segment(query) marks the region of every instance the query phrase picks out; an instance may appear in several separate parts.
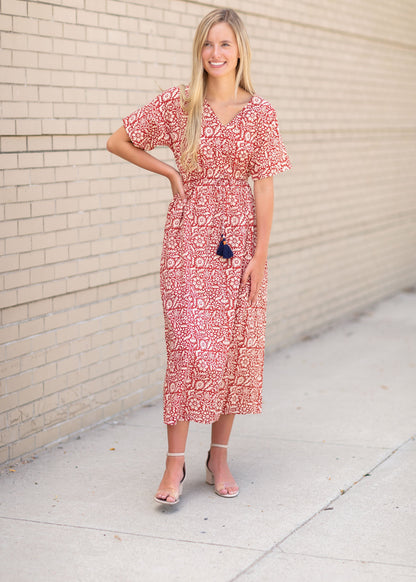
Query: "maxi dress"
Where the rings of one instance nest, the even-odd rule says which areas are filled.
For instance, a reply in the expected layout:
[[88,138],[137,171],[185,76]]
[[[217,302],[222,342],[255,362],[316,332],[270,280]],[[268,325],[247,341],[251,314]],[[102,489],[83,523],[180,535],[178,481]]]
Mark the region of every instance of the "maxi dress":
[[[186,201],[177,196],[170,202],[167,213],[160,267],[160,285],[165,324],[167,363],[164,391],[164,423],[174,425],[179,421],[216,422],[222,414],[261,413],[267,293],[267,267],[256,302],[250,306],[248,302],[250,283],[241,284],[243,272],[253,255],[256,244],[256,225],[254,195],[248,179],[257,180],[266,178],[291,167],[285,148],[280,138],[276,113],[270,103],[255,94],[227,125],[222,124],[206,100],[203,105],[198,169],[186,174],[180,164],[181,145],[187,118],[181,106],[179,87],[174,87],[160,94],[148,104],[124,118],[123,123],[131,141],[138,148],[150,150],[157,146],[167,146],[172,150],[184,184]],[[222,234],[233,251],[233,258],[226,259],[216,253]]]

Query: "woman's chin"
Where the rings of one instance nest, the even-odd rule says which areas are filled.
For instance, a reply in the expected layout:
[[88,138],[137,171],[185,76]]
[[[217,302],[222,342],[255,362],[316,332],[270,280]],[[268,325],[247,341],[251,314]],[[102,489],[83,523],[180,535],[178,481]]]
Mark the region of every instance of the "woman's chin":
[[230,76],[230,75],[235,76],[235,69],[231,69],[228,67],[216,67],[218,68],[210,67],[206,67],[208,68],[204,68],[204,69],[208,76],[209,76],[213,78],[220,78]]

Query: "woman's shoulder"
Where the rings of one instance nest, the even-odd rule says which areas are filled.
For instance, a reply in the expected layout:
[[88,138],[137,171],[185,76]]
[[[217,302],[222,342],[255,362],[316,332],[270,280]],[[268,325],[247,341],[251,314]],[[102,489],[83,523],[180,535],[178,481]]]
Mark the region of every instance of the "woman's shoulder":
[[272,114],[272,115],[276,113],[275,109],[270,102],[263,98],[259,95],[255,94],[252,98],[251,103],[254,109],[258,111],[261,114]]
[[183,102],[186,88],[181,86],[173,86],[165,90],[164,90],[155,97],[153,101],[153,105],[162,112],[176,115],[180,115],[183,111]]
[[251,103],[251,111],[254,112],[254,118],[256,119],[257,127],[262,129],[263,127],[266,132],[266,128],[274,126],[277,122],[277,113],[275,109],[271,103],[267,100],[257,94],[252,97]]
[[180,99],[181,91],[181,87],[179,86],[173,86],[169,88],[164,90],[158,94],[154,99],[158,100],[163,103],[174,102],[179,101]]

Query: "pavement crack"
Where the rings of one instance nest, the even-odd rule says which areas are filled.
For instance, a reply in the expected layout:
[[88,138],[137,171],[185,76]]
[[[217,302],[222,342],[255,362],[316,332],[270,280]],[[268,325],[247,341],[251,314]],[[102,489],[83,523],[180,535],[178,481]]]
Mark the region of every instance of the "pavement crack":
[[277,549],[284,553],[284,551],[280,547],[285,541],[313,520],[319,514],[337,501],[340,497],[344,497],[351,489],[360,483],[363,479],[367,478],[367,474],[372,474],[375,470],[387,461],[398,451],[408,443],[415,440],[416,435],[414,434],[392,450],[385,457],[364,473],[356,480],[334,497],[322,507],[315,512],[277,542],[276,542],[266,551],[262,555],[257,557],[254,561],[243,570],[241,571],[233,578],[228,582],[235,582],[243,575],[253,568],[274,551]]

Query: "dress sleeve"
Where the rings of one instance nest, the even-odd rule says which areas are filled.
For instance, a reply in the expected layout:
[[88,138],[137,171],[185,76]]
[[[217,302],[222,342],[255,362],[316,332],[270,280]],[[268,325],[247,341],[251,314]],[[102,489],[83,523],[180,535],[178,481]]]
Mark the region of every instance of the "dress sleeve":
[[257,128],[257,137],[254,152],[251,161],[250,173],[253,180],[260,180],[291,168],[291,164],[284,145],[281,140],[279,131],[277,118],[275,109],[269,104],[261,108]]
[[138,109],[123,119],[123,124],[133,145],[141,149],[147,150],[151,150],[157,146],[166,146],[171,147],[172,102],[174,90],[167,90],[153,99],[150,103]]

